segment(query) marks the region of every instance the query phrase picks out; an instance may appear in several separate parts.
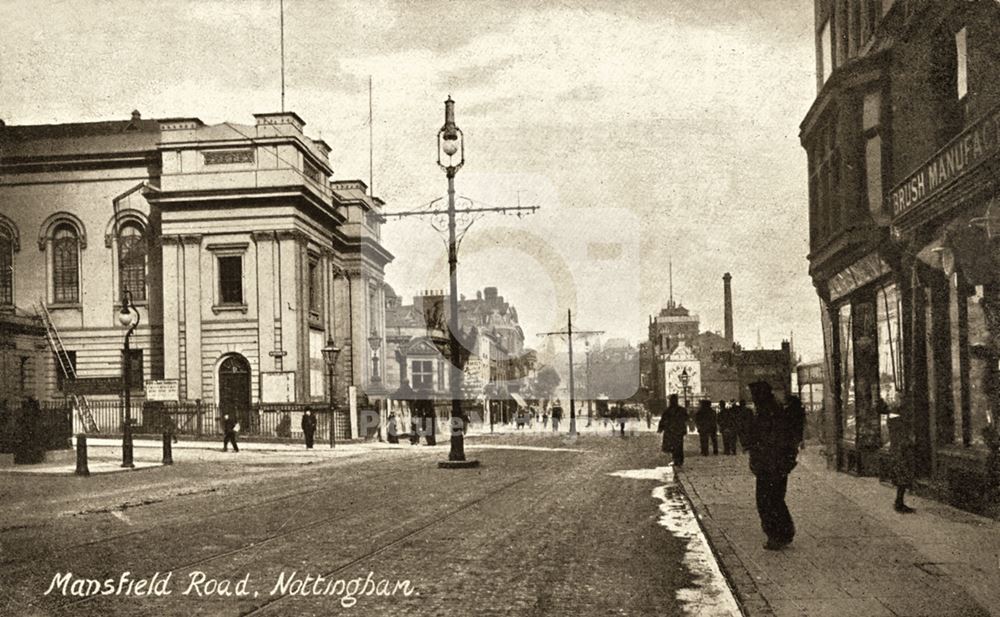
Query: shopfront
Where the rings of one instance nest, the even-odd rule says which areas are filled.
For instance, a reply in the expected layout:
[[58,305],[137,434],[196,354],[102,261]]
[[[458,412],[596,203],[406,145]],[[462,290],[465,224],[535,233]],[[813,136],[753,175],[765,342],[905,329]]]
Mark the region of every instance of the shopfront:
[[878,412],[883,405],[893,408],[900,406],[902,389],[902,359],[901,296],[892,269],[878,253],[871,253],[852,263],[832,277],[827,283],[829,292],[828,313],[832,341],[828,341],[828,359],[833,370],[833,396],[838,468],[863,475],[875,475],[879,468],[880,451],[888,446],[888,432],[885,425],[885,415]]
[[976,510],[988,510],[991,491],[997,482],[988,447],[995,430],[997,411],[1000,407],[1000,196],[997,185],[1000,167],[1000,112],[995,111],[969,127],[895,188],[891,194],[895,212],[892,231],[909,260],[914,289],[912,344],[917,351],[911,360],[916,377],[909,383],[916,413],[918,446],[923,445],[924,456],[921,465],[932,482],[942,487],[942,497],[960,506]]

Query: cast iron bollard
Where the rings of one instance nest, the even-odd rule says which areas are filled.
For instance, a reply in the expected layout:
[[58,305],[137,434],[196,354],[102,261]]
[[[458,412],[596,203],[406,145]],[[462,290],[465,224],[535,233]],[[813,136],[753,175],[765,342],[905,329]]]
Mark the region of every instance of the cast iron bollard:
[[85,434],[79,434],[77,437],[77,446],[76,451],[77,457],[75,474],[82,476],[90,476],[87,458],[87,439]]
[[172,454],[172,436],[170,432],[163,432],[163,459],[162,461],[163,465],[173,465]]

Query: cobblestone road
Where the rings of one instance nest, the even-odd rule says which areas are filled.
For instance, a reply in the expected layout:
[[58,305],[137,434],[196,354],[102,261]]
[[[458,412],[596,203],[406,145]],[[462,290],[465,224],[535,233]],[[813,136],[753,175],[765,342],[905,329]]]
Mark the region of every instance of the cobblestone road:
[[[360,458],[268,465],[265,459],[204,462],[87,479],[3,477],[0,537],[0,613],[7,615],[591,615],[682,615],[675,593],[693,582],[683,562],[685,540],[673,537],[657,523],[660,513],[651,491],[656,483],[609,476],[608,472],[664,465],[652,434],[623,439],[591,435],[574,442],[547,434],[471,440],[469,454],[483,461],[478,470],[438,470],[433,462],[445,457],[441,450],[378,451]],[[134,579],[169,576],[170,596],[63,597],[59,592],[43,595],[57,573],[117,582],[125,570]],[[182,595],[199,571],[208,579],[230,582],[230,591],[249,574],[244,597]],[[415,593],[388,597],[363,595],[369,571],[374,582],[409,580]],[[356,604],[346,607],[344,582],[362,578]],[[496,448],[492,445],[532,446],[537,449]],[[281,577],[288,586],[271,595]],[[211,582],[196,588],[208,592]]]

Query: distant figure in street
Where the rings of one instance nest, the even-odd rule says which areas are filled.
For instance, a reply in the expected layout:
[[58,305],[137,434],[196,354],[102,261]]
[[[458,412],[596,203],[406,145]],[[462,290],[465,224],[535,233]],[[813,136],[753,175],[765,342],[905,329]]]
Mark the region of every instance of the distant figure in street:
[[710,400],[704,399],[699,402],[699,408],[695,416],[696,425],[699,435],[701,454],[704,456],[708,455],[708,451],[709,442],[711,442],[713,455],[718,455],[718,446],[717,433],[718,427],[716,414],[711,404]]
[[547,411],[543,411],[542,416],[543,429],[548,427],[548,415]]
[[312,449],[314,444],[314,439],[317,423],[315,416],[313,415],[310,407],[306,407],[301,422],[301,426],[305,439],[305,444],[307,449]]
[[436,445],[436,414],[433,400],[426,399],[422,402],[423,411],[422,415],[424,428],[425,445],[432,446]]
[[916,511],[904,502],[906,489],[912,488],[914,478],[915,458],[915,438],[910,414],[900,412],[901,410],[891,408],[880,396],[876,404],[878,413],[887,416],[887,420],[890,444],[890,453],[892,461],[891,478],[896,490],[894,509],[900,513],[912,513]]
[[624,409],[620,401],[617,406],[617,420],[620,427],[620,436],[625,438],[625,429],[628,418]]
[[397,418],[395,412],[391,411],[387,419],[387,425],[386,429],[387,433],[387,441],[391,444],[398,444],[398,433]]
[[792,542],[795,534],[795,526],[785,501],[788,476],[796,464],[796,456],[801,437],[801,423],[778,403],[768,383],[760,381],[749,384],[755,408],[747,433],[747,444],[750,454],[750,467],[756,478],[756,503],[762,529],[768,538],[764,548],[768,550],[779,550]]
[[552,424],[553,432],[557,432],[559,427],[559,423],[561,420],[563,411],[560,403],[557,399],[552,408]]
[[420,424],[421,420],[420,415],[421,412],[418,401],[412,401],[410,411],[410,421],[409,440],[411,445],[418,445],[420,440],[421,433]]
[[736,408],[736,415],[738,436],[744,452],[748,452],[750,448],[749,443],[750,437],[749,433],[753,419],[753,413],[747,405],[745,399],[740,399]]
[[683,466],[684,458],[684,437],[687,432],[687,422],[688,416],[686,408],[679,405],[677,394],[671,394],[669,398],[669,404],[661,416],[657,431],[663,434],[661,450],[672,454],[673,466],[678,467]]
[[738,426],[737,412],[734,405],[726,406],[725,400],[720,400],[719,404],[718,423],[721,434],[722,432],[723,448],[724,454],[729,455],[733,455],[737,454]]
[[228,414],[224,414],[223,418],[224,438],[224,444],[223,451],[228,451],[228,446],[231,442],[234,452],[238,452],[239,450],[236,439],[237,433],[236,429],[238,422]]

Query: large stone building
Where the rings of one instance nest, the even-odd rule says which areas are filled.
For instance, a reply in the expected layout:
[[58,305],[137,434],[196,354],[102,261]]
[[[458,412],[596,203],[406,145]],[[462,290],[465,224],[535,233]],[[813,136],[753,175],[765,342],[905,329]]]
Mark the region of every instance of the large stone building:
[[[333,340],[342,350],[336,371],[342,405],[347,406],[349,392],[369,388],[369,336],[383,331],[383,268],[393,258],[380,244],[381,201],[368,195],[361,181],[331,181],[328,144],[305,135],[303,121],[294,113],[255,114],[255,123],[206,125],[196,118],[144,119],[135,111],[127,120],[50,125],[0,125],[0,237],[1,259],[10,267],[0,279],[0,309],[41,316],[60,340],[64,359],[79,380],[106,378],[110,384],[122,373],[123,328],[117,319],[126,292],[141,317],[131,342],[130,379],[135,395],[141,399],[147,381],[156,380],[181,401],[199,401],[242,416],[259,401],[326,402],[329,386],[321,349]],[[42,397],[58,397],[64,389],[64,374],[50,353],[39,371]]]
[[1000,4],[994,1],[886,0],[815,1],[817,96],[801,125],[801,142],[807,153],[809,174],[810,272],[823,307],[827,375],[826,400],[830,464],[859,474],[876,474],[885,467],[888,439],[884,418],[875,412],[879,398],[910,417],[915,428],[917,475],[922,486],[935,487],[951,501],[978,509],[997,481],[988,464],[1000,396],[996,378],[1000,350],[1000,272],[995,234],[1000,230],[1000,198],[996,189],[1000,162]]

